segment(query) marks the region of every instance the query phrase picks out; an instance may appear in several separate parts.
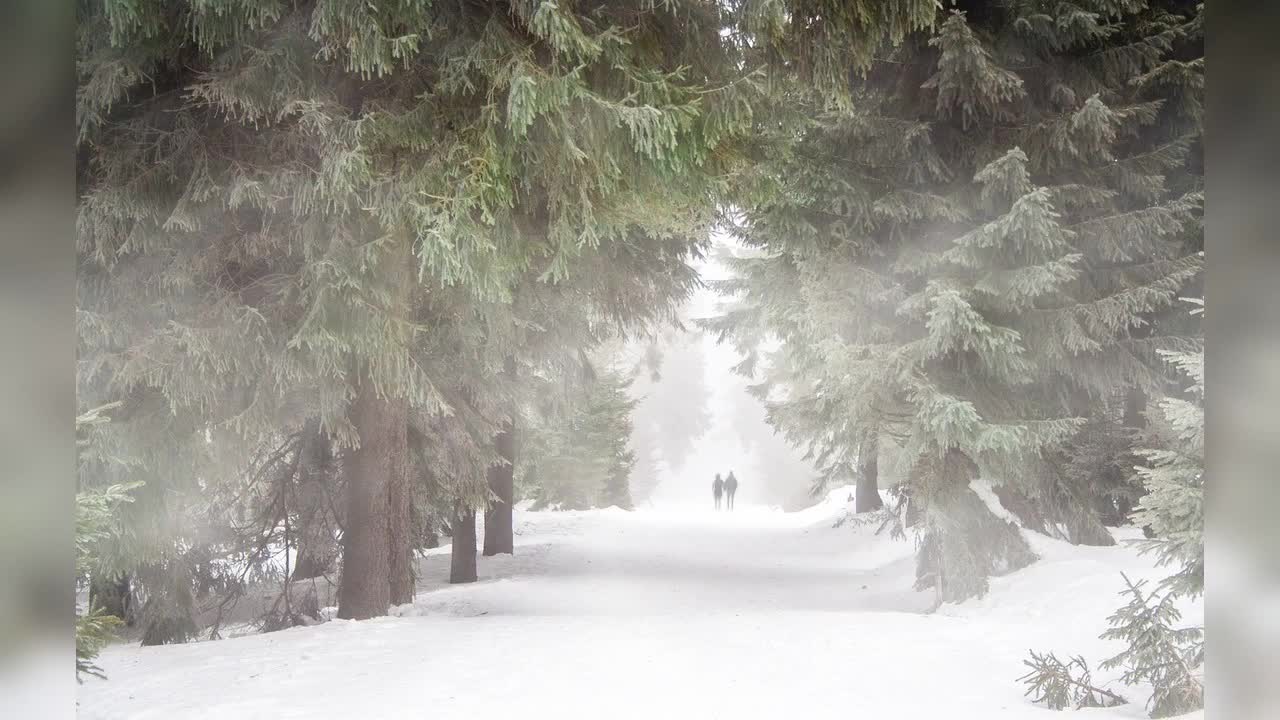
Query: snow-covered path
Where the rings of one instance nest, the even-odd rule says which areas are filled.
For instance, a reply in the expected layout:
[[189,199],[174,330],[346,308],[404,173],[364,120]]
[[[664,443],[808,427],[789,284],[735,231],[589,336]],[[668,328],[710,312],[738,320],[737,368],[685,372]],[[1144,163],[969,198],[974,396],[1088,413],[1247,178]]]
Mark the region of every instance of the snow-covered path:
[[[517,521],[519,547],[515,558],[481,559],[496,581],[472,587],[425,584],[416,608],[427,613],[515,615],[700,616],[779,611],[928,610],[930,597],[910,591],[911,551],[910,544],[877,545],[854,548],[816,542],[810,532],[827,533],[830,524],[807,528],[801,524],[806,516],[751,508],[731,514],[599,511],[584,513],[543,514]],[[447,549],[441,549],[422,566],[422,577],[439,579],[447,576]]]
[[[843,718],[854,715],[882,718],[1046,718],[1045,710],[1027,703],[1015,681],[1028,648],[1078,652],[1097,659],[1113,648],[1096,639],[1117,599],[1121,570],[1141,576],[1157,574],[1126,548],[1077,548],[1033,537],[1042,562],[995,582],[988,598],[928,614],[932,595],[912,592],[912,545],[873,535],[870,528],[830,527],[844,500],[834,495],[827,504],[794,515],[744,507],[734,514],[606,511],[519,514],[516,556],[482,559],[480,583],[447,587],[447,548],[425,559],[418,599],[392,617],[362,622],[331,621],[322,625],[221,641],[152,648],[116,645],[100,658],[111,679],[81,686],[80,715],[90,718],[642,718]],[[1090,712],[1090,717],[1146,717],[1138,693],[1128,693],[1138,702],[1122,708]]]

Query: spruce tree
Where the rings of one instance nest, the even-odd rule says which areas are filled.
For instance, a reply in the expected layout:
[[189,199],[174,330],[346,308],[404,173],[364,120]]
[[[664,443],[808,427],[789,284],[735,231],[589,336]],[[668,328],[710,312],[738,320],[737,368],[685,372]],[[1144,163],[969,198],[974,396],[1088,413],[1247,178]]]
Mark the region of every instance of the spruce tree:
[[[503,423],[493,440],[499,463],[488,468],[488,485],[493,496],[485,516],[484,552],[486,556],[502,553],[514,553],[513,520],[512,516],[514,500],[514,473],[516,458],[516,422],[514,418],[510,418]],[[504,364],[504,372],[513,375],[516,371],[515,358],[509,358]],[[511,377],[513,383],[517,378]]]
[[1134,583],[1125,577],[1127,602],[1107,619],[1110,627],[1101,638],[1120,640],[1127,644],[1124,650],[1100,664],[1105,669],[1123,668],[1122,682],[1129,685],[1148,683],[1154,692],[1147,703],[1151,718],[1159,718],[1180,715],[1203,707],[1203,676],[1204,648],[1202,627],[1177,627],[1181,614],[1175,604],[1177,592],[1166,592],[1162,597],[1155,593],[1148,595],[1143,589],[1145,582]]
[[[219,478],[242,474],[244,460],[315,419],[342,455],[345,491],[341,616],[380,615],[409,588],[408,424],[451,439],[434,454],[471,453],[445,485],[464,508],[488,502],[487,469],[498,462],[492,443],[512,408],[499,371],[516,346],[501,347],[474,304],[501,309],[531,274],[549,286],[571,279],[583,254],[633,247],[638,268],[660,270],[704,237],[750,117],[754,80],[742,77],[720,32],[722,8],[706,1],[630,7],[606,2],[563,4],[526,0],[488,5],[328,0],[299,4],[221,0],[155,5],[111,0],[79,5],[78,70],[81,395],[88,400],[124,398],[115,446],[129,467],[104,460],[85,472],[87,481],[104,485],[120,472],[149,480],[135,505],[140,526],[165,517],[176,522],[146,535],[175,577],[151,583],[154,597],[176,592],[171,606],[184,607],[194,579],[166,549],[186,547],[181,518]],[[447,317],[444,329],[421,320]]]
[[[881,33],[892,47],[873,57],[850,55],[839,92],[806,81],[806,52],[813,53],[811,28],[781,24],[770,47],[798,80],[782,85],[761,133],[769,139],[755,172],[743,180],[745,198],[733,232],[755,254],[733,261],[738,276],[721,287],[738,299],[706,326],[740,345],[776,425],[796,443],[808,446],[825,477],[849,476],[872,437],[894,445],[896,491],[908,501],[922,539],[918,578],[947,601],[984,593],[988,574],[1012,570],[1033,558],[1016,528],[995,518],[968,485],[979,477],[1041,509],[1059,506],[1052,521],[1082,515],[1073,542],[1103,536],[1087,492],[1062,492],[1067,451],[1098,406],[1133,387],[1156,392],[1167,380],[1157,350],[1195,347],[1169,325],[1149,331],[1201,268],[1195,250],[1201,194],[1197,163],[1202,65],[1196,9],[1152,4],[1022,2],[942,10],[925,24]],[[781,348],[761,356],[763,341],[781,339]]]
[[[1162,354],[1188,379],[1190,385],[1185,394],[1163,398],[1154,410],[1151,424],[1139,454],[1145,462],[1135,469],[1147,493],[1138,502],[1133,515],[1134,522],[1150,529],[1154,537],[1142,543],[1144,551],[1153,553],[1162,566],[1172,565],[1177,568],[1175,573],[1164,580],[1163,585],[1175,596],[1198,596],[1204,593],[1204,355],[1202,350],[1197,353],[1168,351]],[[1197,316],[1203,313],[1203,301],[1195,300]]]

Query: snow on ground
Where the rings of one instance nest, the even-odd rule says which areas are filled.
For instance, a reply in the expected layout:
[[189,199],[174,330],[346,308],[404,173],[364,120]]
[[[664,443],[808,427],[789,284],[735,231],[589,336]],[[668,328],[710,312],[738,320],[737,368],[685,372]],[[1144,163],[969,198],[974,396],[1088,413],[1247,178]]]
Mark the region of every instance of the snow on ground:
[[[1120,604],[1121,570],[1137,578],[1161,575],[1129,547],[1081,548],[1031,535],[1040,563],[995,581],[988,597],[930,613],[932,594],[913,592],[913,544],[875,535],[872,526],[831,527],[848,506],[849,490],[842,488],[816,507],[796,514],[743,506],[733,513],[685,510],[518,513],[516,555],[481,559],[479,583],[447,586],[448,549],[433,551],[421,565],[423,577],[414,605],[395,608],[395,616],[362,622],[340,621],[260,635],[166,647],[113,646],[99,658],[110,680],[88,680],[80,689],[80,715],[87,718],[177,719],[182,718],[557,718],[846,718],[850,716],[952,720],[1057,717],[1025,699],[1017,681],[1028,648],[1083,654],[1096,662],[1119,648],[1097,639],[1108,614]],[[1089,718],[1142,718],[1145,693],[1116,686],[1132,703],[1119,708],[1078,711]],[[1202,607],[1189,607],[1187,623],[1202,623]],[[1095,680],[1111,681],[1116,674],[1097,672]]]

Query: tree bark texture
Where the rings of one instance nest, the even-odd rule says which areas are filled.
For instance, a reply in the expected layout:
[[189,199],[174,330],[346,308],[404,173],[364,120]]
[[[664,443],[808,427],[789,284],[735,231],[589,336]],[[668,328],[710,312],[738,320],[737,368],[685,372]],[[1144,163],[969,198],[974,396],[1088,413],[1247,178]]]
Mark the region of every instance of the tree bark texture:
[[[505,463],[492,466],[488,469],[488,480],[490,491],[498,498],[486,509],[483,554],[489,556],[503,553],[512,554],[514,550],[513,528],[514,474],[516,457],[515,442],[514,413],[513,407],[512,420],[507,421],[494,439],[496,452]],[[505,362],[504,373],[513,381],[516,370],[514,359],[509,357]]]
[[452,523],[452,534],[450,583],[469,583],[477,580],[476,516],[474,510],[469,508],[461,508]]
[[349,415],[360,436],[360,446],[350,454],[345,466],[347,476],[346,521],[343,544],[343,566],[339,592],[338,618],[363,619],[386,614],[391,602],[391,574],[393,513],[390,505],[393,477],[405,471],[407,456],[407,408],[404,400],[390,400],[378,397],[372,382],[366,377],[361,384]]
[[128,574],[122,574],[116,577],[92,576],[90,583],[90,605],[95,608],[99,608],[125,622],[127,627],[132,627],[136,624],[137,616],[130,578]]
[[415,579],[413,567],[412,516],[412,498],[410,490],[410,464],[408,454],[406,424],[404,452],[399,455],[401,461],[390,479],[388,487],[388,503],[390,516],[389,533],[389,568],[390,600],[393,605],[409,603],[413,600]]
[[855,513],[861,513],[879,510],[884,506],[878,491],[878,440],[874,437],[865,442],[859,454],[858,465],[858,471],[855,488]]
[[488,481],[490,490],[498,498],[486,509],[483,554],[489,556],[502,553],[511,554],[514,548],[512,507],[514,499],[514,428],[509,421],[495,438],[495,445],[499,456],[506,460],[505,464],[492,465],[488,470]]

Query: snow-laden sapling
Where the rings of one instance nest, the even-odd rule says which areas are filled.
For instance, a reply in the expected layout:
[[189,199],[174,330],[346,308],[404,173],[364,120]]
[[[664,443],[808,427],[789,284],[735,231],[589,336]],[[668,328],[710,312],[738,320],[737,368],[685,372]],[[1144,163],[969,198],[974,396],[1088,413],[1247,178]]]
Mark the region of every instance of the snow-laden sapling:
[[1181,615],[1175,605],[1176,593],[1167,591],[1161,598],[1156,592],[1148,596],[1143,590],[1144,582],[1134,583],[1125,575],[1127,602],[1107,619],[1112,628],[1103,633],[1102,638],[1124,641],[1126,650],[1100,663],[1103,669],[1126,668],[1121,680],[1127,685],[1148,683],[1154,690],[1148,704],[1151,718],[1161,718],[1186,713],[1203,707],[1203,690],[1202,669],[1204,656],[1202,627],[1176,628]]
[[1031,670],[1018,680],[1029,686],[1025,694],[1032,697],[1035,703],[1044,703],[1049,709],[1060,710],[1070,707],[1077,709],[1088,707],[1111,707],[1128,703],[1123,696],[1094,685],[1088,663],[1080,656],[1073,657],[1064,663],[1052,652],[1040,654],[1033,650],[1029,652],[1030,658],[1023,661]]
[[[1158,564],[1177,567],[1178,571],[1160,584],[1175,595],[1199,596],[1204,591],[1204,354],[1202,349],[1196,353],[1160,352],[1191,381],[1185,397],[1166,397],[1159,404],[1159,413],[1150,416],[1151,427],[1146,438],[1150,447],[1137,452],[1146,461],[1135,469],[1145,491],[1132,518],[1136,524],[1151,528],[1155,537],[1142,543],[1142,552],[1156,555]],[[1198,299],[1186,299],[1198,306],[1194,314],[1202,314],[1203,302]]]

